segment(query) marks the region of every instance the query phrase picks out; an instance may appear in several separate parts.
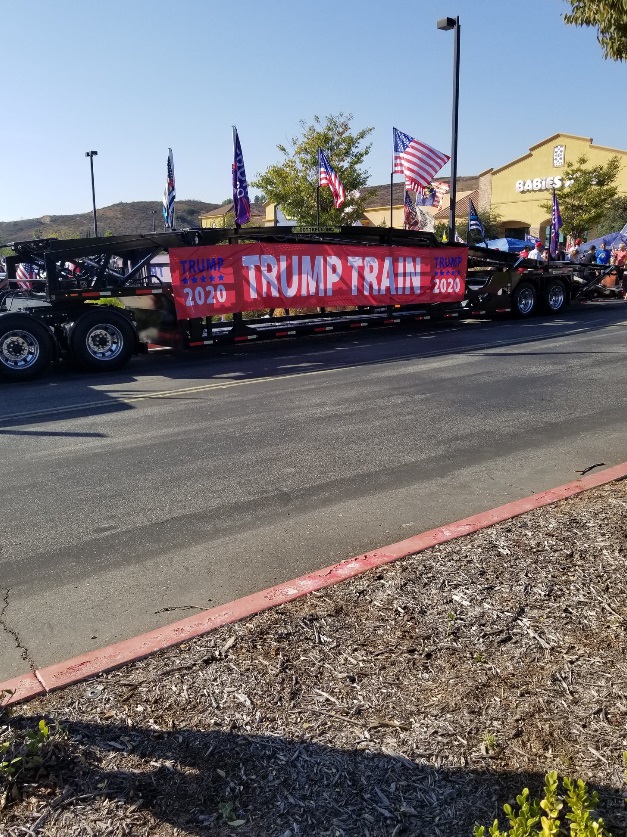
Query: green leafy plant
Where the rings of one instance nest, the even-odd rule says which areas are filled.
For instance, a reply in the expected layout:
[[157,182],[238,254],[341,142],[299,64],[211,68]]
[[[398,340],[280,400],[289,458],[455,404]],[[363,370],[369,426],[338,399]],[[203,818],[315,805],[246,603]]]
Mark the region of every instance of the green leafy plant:
[[486,752],[490,752],[496,749],[497,745],[497,739],[494,733],[487,731],[485,731],[483,742]]
[[[501,830],[497,819],[486,833],[491,837],[556,837],[570,835],[570,837],[611,837],[602,820],[594,818],[594,811],[598,803],[598,793],[588,791],[586,783],[581,780],[563,779],[564,794],[560,795],[558,774],[554,771],[546,774],[543,799],[531,799],[529,789],[525,788],[516,798],[517,810],[507,803],[503,807],[509,823],[509,830]],[[485,837],[486,831],[484,826],[477,825],[473,830],[474,837]],[[562,818],[562,810],[567,812]]]
[[42,775],[42,769],[46,775],[45,764],[52,752],[52,743],[63,737],[63,733],[59,725],[49,726],[45,720],[41,719],[36,726],[23,729],[14,728],[10,723],[0,727],[0,810],[11,800],[18,798],[20,786],[27,782],[40,779]]

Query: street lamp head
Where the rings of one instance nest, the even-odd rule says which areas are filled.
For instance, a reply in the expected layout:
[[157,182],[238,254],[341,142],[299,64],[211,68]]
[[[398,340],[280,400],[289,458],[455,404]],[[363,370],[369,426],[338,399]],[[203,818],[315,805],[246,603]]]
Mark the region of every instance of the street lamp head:
[[437,21],[437,28],[440,30],[448,31],[455,28],[457,24],[457,19],[450,17],[446,17]]
[[98,154],[98,152],[94,150],[90,151],[85,152],[85,156],[87,157],[91,157],[99,155]]

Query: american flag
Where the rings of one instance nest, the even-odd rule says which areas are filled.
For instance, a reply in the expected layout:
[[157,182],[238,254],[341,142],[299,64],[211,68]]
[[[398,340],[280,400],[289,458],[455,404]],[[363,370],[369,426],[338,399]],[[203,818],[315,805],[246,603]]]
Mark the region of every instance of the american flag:
[[335,208],[339,208],[343,203],[345,199],[345,192],[344,187],[335,171],[333,169],[321,148],[319,148],[318,153],[319,183],[319,187],[323,187],[328,186],[331,190],[334,200],[334,204]]
[[405,227],[410,230],[420,230],[420,225],[415,207],[408,191],[405,189],[404,208],[404,219]]
[[443,196],[450,191],[450,184],[442,182],[438,182],[434,181],[432,185],[435,190],[436,196],[434,203],[435,206],[439,208],[441,205]]
[[562,219],[557,198],[555,189],[553,189],[553,197],[551,223],[550,252],[551,258],[556,258],[559,244],[559,230],[563,225]]
[[165,223],[170,228],[174,229],[175,203],[176,194],[175,189],[174,166],[172,149],[169,148],[167,163],[167,180],[163,198],[163,215]]
[[243,155],[237,129],[233,126],[234,154],[234,161],[232,167],[233,201],[234,205],[235,222],[237,226],[244,225],[250,221],[251,213]]
[[394,157],[393,172],[405,175],[405,188],[415,191],[428,186],[434,176],[448,161],[450,157],[394,128],[393,132],[394,140]]
[[18,263],[16,267],[16,283],[19,288],[28,290],[32,288],[32,281],[34,278],[34,269],[32,265],[28,263]]

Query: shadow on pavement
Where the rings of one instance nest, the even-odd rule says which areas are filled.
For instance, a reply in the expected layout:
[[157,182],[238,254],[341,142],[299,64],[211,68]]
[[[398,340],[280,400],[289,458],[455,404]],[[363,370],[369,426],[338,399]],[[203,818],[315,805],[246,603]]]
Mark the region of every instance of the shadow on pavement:
[[[287,378],[304,374],[391,363],[420,358],[470,354],[521,344],[538,343],[575,333],[594,333],[614,325],[624,319],[627,309],[609,305],[604,307],[604,320],[589,321],[588,311],[565,312],[569,322],[535,319],[512,322],[505,334],[500,331],[504,321],[481,322],[484,327],[480,341],[472,326],[466,328],[456,320],[425,324],[410,323],[398,333],[375,328],[364,333],[339,332],[283,342],[274,340],[253,345],[226,345],[190,352],[176,350],[135,358],[123,372],[107,374],[77,373],[64,364],[60,364],[44,377],[31,382],[16,384],[0,382],[0,428],[63,421],[80,416],[94,416],[135,410],[137,404],[156,394],[143,383],[143,376],[159,376],[165,381],[157,386],[168,388],[167,381],[187,381],[196,386],[224,385],[264,378]],[[445,347],[437,344],[446,331],[450,342]],[[183,390],[178,398],[190,398],[195,394]],[[178,397],[175,390],[165,396],[171,401]],[[561,327],[547,331],[546,324]],[[428,343],[419,339],[430,338]],[[608,352],[600,348],[599,354]]]

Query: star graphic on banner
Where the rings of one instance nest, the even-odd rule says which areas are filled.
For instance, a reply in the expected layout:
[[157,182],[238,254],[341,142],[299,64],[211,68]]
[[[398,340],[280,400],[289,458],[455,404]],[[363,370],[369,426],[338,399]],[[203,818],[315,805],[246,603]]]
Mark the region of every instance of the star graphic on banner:
[[187,278],[183,278],[181,281],[181,284],[188,284],[188,280]]
[[209,275],[209,281],[213,283],[215,280],[215,278],[213,274],[211,272]]
[[224,279],[224,275],[221,273],[219,273],[218,278],[218,279],[221,283]]
[[202,283],[206,283],[206,278],[203,274],[200,278],[200,280]]
[[191,281],[192,281],[193,284],[196,284],[198,280],[196,276],[194,276]]

